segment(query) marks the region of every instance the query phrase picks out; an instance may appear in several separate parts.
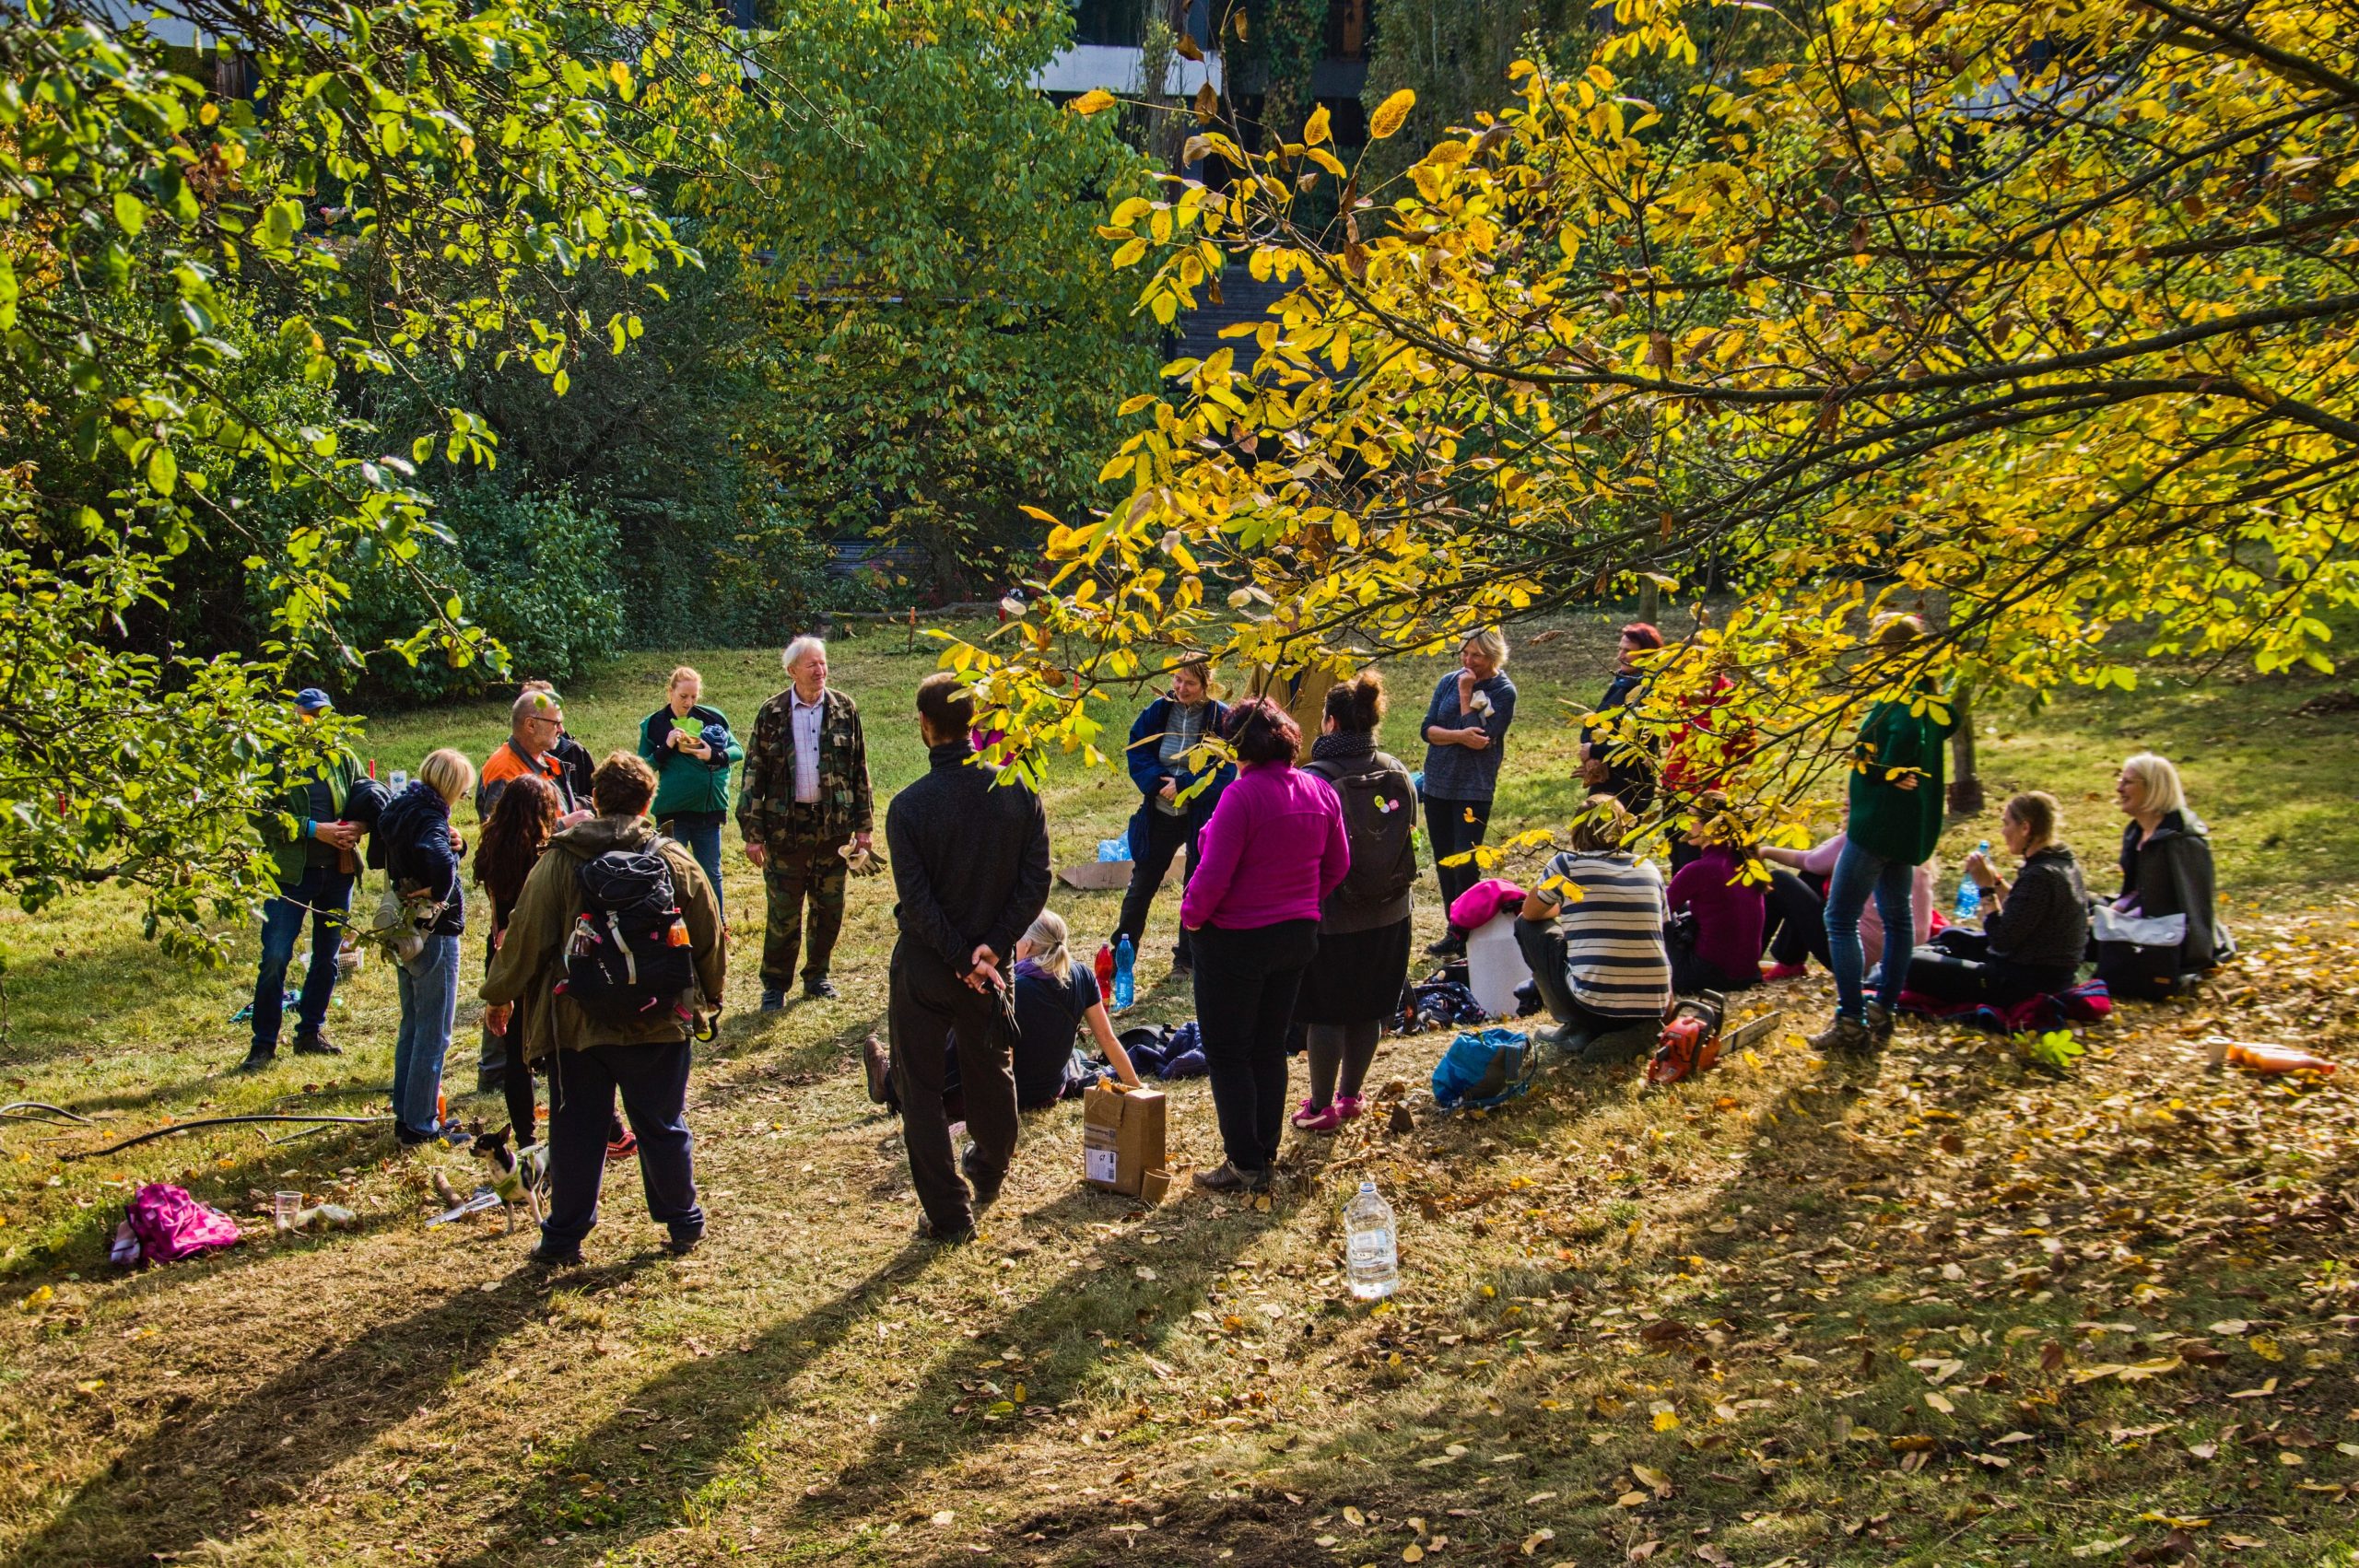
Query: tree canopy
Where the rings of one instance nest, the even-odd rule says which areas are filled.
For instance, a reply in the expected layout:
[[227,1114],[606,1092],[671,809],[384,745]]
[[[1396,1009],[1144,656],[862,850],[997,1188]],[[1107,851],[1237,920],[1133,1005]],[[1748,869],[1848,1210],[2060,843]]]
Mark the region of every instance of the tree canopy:
[[[1090,747],[1101,732],[1092,698],[1199,649],[1245,665],[1346,664],[1655,580],[1684,588],[1717,571],[1742,591],[1735,610],[1692,631],[1633,721],[1668,729],[1722,671],[1744,734],[1825,748],[1852,704],[1946,668],[2025,685],[2130,683],[2142,653],[2328,667],[2326,611],[2354,598],[2350,504],[2359,445],[2352,183],[2359,174],[2359,35],[2307,0],[2208,7],[2164,0],[2101,0],[2068,10],[2018,1],[1806,0],[1775,8],[1765,62],[1741,73],[1699,70],[1691,22],[1729,8],[1683,0],[1619,0],[1580,60],[1514,67],[1518,100],[1439,139],[1396,181],[1364,180],[1330,150],[1320,111],[1295,140],[1251,156],[1215,124],[1196,143],[1243,173],[1218,189],[1181,177],[1110,212],[1114,264],[1145,268],[1141,308],[1168,321],[1237,265],[1291,290],[1218,353],[1174,363],[1101,474],[1119,494],[1049,532],[1057,583],[1005,641],[953,649],[1023,740]],[[1870,606],[1930,610],[1940,635],[1901,659],[1860,652]],[[1413,105],[1402,91],[1371,115],[1373,141],[1398,134]],[[1798,754],[1774,745],[1755,755],[1762,777]]]
[[[331,739],[295,728],[279,708],[286,640],[333,626],[355,568],[376,564],[407,576],[419,597],[406,651],[465,661],[482,652],[482,635],[418,564],[436,533],[415,464],[492,460],[487,427],[461,406],[400,452],[370,450],[370,431],[311,397],[254,394],[242,371],[264,340],[311,389],[480,359],[529,362],[560,394],[583,356],[621,353],[640,324],[628,307],[594,318],[571,305],[581,280],[605,272],[641,281],[696,262],[650,193],[661,172],[715,156],[713,99],[734,90],[725,36],[702,8],[643,0],[590,9],[414,0],[322,8],[294,0],[176,0],[166,11],[216,43],[175,52],[116,8],[76,0],[30,0],[0,19],[0,527],[6,531],[0,710],[8,766],[0,786],[0,883],[34,906],[70,883],[128,875],[151,885],[151,924],[196,942],[201,917],[240,907],[260,870],[249,812],[273,760]],[[169,563],[200,540],[262,539],[252,512],[292,496],[302,510],[265,572],[276,641],[226,659],[136,653],[123,637],[126,617],[160,600]],[[218,89],[238,72],[251,72],[252,98]]]

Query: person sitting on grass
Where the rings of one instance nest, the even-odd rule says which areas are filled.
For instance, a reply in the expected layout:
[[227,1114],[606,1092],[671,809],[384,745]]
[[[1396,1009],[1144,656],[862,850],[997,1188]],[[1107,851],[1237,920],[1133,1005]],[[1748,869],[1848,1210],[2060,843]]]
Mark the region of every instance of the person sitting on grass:
[[2046,791],[2032,791],[2014,795],[2001,814],[2001,837],[2021,866],[2013,883],[1997,875],[1979,850],[1966,857],[1962,874],[1981,887],[1986,916],[1981,932],[1953,927],[1941,932],[1931,947],[1918,949],[1908,966],[1907,989],[1942,1001],[1980,1003],[2002,1009],[2071,988],[2087,945],[2090,927],[2089,898],[2071,849],[2056,841],[2062,826],[2058,801]]
[[1659,869],[1622,848],[1635,822],[1613,795],[1591,794],[1571,831],[1571,848],[1549,860],[1540,885],[1527,895],[1514,930],[1545,1006],[1560,1025],[1553,1037],[1559,1050],[1590,1065],[1610,1065],[1635,1059],[1652,1046],[1658,1026],[1672,1000],[1671,964],[1666,947],[1664,890]]
[[1744,831],[1726,796],[1715,791],[1700,797],[1698,816],[1686,838],[1696,853],[1671,880],[1665,899],[1671,914],[1688,918],[1675,922],[1670,943],[1675,991],[1684,996],[1704,990],[1734,991],[1757,984],[1765,910],[1763,884],[1746,875],[1748,865],[1755,863],[1750,846],[1733,840]]
[[[1813,956],[1831,971],[1831,954],[1825,917],[1825,892],[1848,837],[1839,831],[1809,849],[1764,845],[1755,853],[1775,867],[1766,892],[1765,951],[1771,962],[1761,977],[1774,982],[1803,976]],[[1930,858],[1913,870],[1910,885],[1911,946],[1923,946],[1931,938],[1938,858]],[[1859,930],[1866,972],[1875,972],[1884,958],[1884,930],[1876,903],[1872,899],[1860,909]]]
[[[487,1022],[505,1032],[518,1001],[530,998],[518,1044],[525,1060],[546,1062],[551,1092],[548,1140],[551,1201],[532,1261],[549,1268],[578,1266],[581,1243],[595,1223],[616,1092],[634,1134],[650,1216],[667,1228],[666,1250],[681,1256],[696,1247],[706,1229],[693,1175],[691,1133],[684,1118],[693,1031],[721,1008],[726,965],[717,898],[690,849],[658,835],[647,816],[657,783],[652,769],[633,752],[610,754],[593,778],[593,817],[556,834],[527,878],[479,994],[492,1007]],[[647,903],[676,908],[671,930],[685,937],[689,959],[683,989],[663,997],[634,998],[637,982],[615,994],[586,1000],[569,966],[568,954],[594,883],[622,896],[626,888],[640,893],[627,909],[604,905],[603,929],[628,939]],[[678,945],[661,935],[641,932],[644,952]]]
[[2189,806],[2177,768],[2166,758],[2150,752],[2133,755],[2123,762],[2116,782],[2116,802],[2127,816],[2120,848],[2121,889],[2112,907],[2121,913],[2150,917],[2186,916],[2186,930],[2177,960],[2180,977],[2208,971],[2234,954],[2235,943],[2216,916],[2214,864],[2207,827]]

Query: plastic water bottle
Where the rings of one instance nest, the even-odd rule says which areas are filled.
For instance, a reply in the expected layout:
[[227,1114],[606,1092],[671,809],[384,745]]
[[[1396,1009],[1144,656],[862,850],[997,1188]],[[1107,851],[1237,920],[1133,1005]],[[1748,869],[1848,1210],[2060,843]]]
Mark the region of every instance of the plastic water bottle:
[[1353,1294],[1360,1300],[1374,1300],[1391,1294],[1398,1285],[1398,1255],[1393,1211],[1379,1193],[1373,1179],[1363,1179],[1357,1194],[1344,1208],[1347,1277]]
[[[1982,896],[1979,885],[1970,874],[1962,874],[1956,898],[1954,913],[1956,921],[1962,925],[1980,919]],[[1977,853],[1987,859],[1990,849],[1989,841],[1984,840],[1978,843]]]
[[1116,1012],[1125,1010],[1133,1004],[1135,993],[1135,954],[1130,937],[1125,932],[1119,939],[1114,956],[1113,1001]]
[[390,791],[397,795],[405,790],[409,782],[409,777],[406,769],[395,768],[391,773],[389,783]]
[[1093,961],[1093,971],[1102,998],[1110,996],[1113,989],[1115,962],[1112,948],[1102,943]]

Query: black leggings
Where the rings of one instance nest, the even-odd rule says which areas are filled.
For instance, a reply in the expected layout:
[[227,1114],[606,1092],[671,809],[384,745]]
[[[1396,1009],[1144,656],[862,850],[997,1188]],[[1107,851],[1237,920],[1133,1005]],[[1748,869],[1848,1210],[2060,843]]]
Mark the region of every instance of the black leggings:
[[1375,1020],[1345,1024],[1312,1024],[1306,1026],[1311,1107],[1324,1110],[1337,1095],[1358,1096],[1379,1042],[1380,1024]]
[[1469,851],[1484,842],[1492,802],[1426,797],[1426,803],[1427,826],[1447,920],[1449,907],[1485,875],[1473,860],[1455,866],[1440,864],[1446,858]]
[[1916,949],[1907,971],[1907,989],[1946,1002],[1985,1004],[2004,1010],[2035,997],[2068,989],[2077,981],[2077,966],[2026,965],[1989,954],[1987,933],[1953,930],[1941,933],[1942,945]]
[[1317,922],[1306,918],[1247,930],[1206,926],[1191,934],[1194,961],[1193,991],[1215,1113],[1228,1163],[1242,1172],[1266,1170],[1277,1154],[1285,1123],[1289,1026],[1300,981],[1315,953]]
[[1832,968],[1824,915],[1824,883],[1815,884],[1791,870],[1774,870],[1766,895],[1765,943],[1774,963],[1795,965],[1814,955],[1824,966]]

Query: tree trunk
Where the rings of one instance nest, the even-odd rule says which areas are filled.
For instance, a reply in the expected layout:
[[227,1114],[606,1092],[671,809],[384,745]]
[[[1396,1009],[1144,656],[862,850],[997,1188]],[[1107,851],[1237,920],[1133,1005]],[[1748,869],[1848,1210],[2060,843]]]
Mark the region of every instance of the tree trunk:
[[1953,712],[1956,726],[1951,736],[1951,778],[1947,788],[1947,811],[1953,817],[1977,816],[1985,809],[1985,792],[1978,772],[1976,743],[1970,694],[1958,693]]
[[1659,621],[1661,594],[1659,585],[1650,578],[1641,583],[1637,620],[1652,625]]

